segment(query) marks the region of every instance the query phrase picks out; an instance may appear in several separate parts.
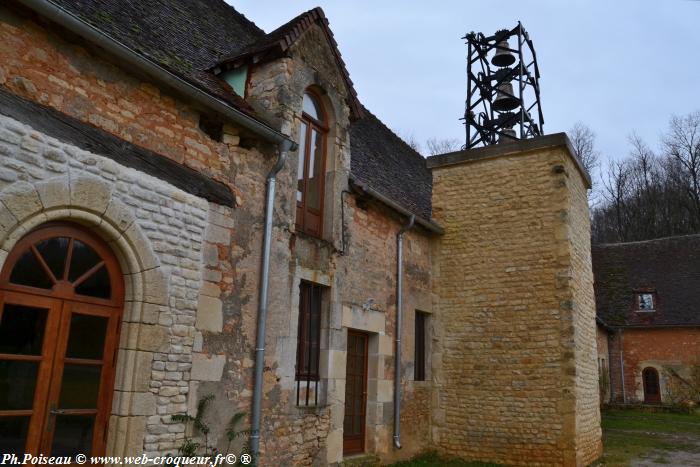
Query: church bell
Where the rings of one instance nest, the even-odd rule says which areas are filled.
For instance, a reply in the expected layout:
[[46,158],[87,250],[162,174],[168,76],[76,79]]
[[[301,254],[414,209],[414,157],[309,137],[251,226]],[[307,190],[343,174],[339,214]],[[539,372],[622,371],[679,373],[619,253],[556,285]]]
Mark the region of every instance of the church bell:
[[510,48],[507,40],[503,40],[496,45],[496,52],[491,61],[494,66],[501,67],[512,65],[516,60],[515,56],[508,49]]
[[498,91],[492,105],[493,110],[500,112],[512,110],[519,106],[519,99],[514,96],[512,83],[509,82],[505,83],[501,83],[498,87]]

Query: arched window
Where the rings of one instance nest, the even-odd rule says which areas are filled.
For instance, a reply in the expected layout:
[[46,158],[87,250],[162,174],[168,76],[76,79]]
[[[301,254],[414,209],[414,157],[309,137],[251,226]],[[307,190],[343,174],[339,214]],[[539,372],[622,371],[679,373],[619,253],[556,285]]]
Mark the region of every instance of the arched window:
[[0,276],[0,452],[56,455],[101,454],[104,449],[114,378],[115,355],[124,296],[123,280],[117,260],[107,245],[99,238],[79,227],[68,224],[48,224],[33,231],[20,240],[7,258]]
[[327,142],[327,119],[317,97],[312,93],[307,91],[303,97],[303,111],[299,137],[299,152],[298,171],[296,227],[299,230],[315,236],[321,236],[322,230],[324,181],[325,177],[325,158]]
[[642,372],[644,395],[644,402],[648,404],[658,404],[661,402],[658,371],[652,367],[647,367]]

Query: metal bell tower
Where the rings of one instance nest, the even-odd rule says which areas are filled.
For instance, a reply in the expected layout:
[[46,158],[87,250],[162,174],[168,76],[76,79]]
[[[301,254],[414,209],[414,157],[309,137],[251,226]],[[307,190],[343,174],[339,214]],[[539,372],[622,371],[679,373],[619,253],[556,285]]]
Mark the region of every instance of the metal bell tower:
[[468,84],[464,118],[466,129],[466,140],[465,149],[532,137],[542,135],[544,120],[540,103],[539,71],[533,44],[522,24],[518,22],[517,26],[510,30],[500,30],[488,37],[481,33],[470,32],[465,37],[468,47],[468,60],[467,64]]

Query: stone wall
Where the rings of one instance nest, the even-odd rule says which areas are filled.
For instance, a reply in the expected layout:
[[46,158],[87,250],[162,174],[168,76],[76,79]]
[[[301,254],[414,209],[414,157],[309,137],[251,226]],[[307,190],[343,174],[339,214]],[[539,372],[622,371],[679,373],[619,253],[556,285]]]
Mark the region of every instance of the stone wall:
[[437,353],[441,360],[434,367],[438,389],[433,417],[433,440],[439,451],[447,455],[519,465],[585,465],[599,456],[601,449],[598,406],[594,315],[587,214],[584,178],[568,151],[562,134],[431,159],[434,181],[433,202],[435,219],[447,230],[436,253],[435,286],[439,300],[438,338],[442,343]]
[[21,10],[3,5],[0,9],[0,42],[5,45],[0,50],[0,84],[18,95],[56,109],[66,114],[102,129],[136,145],[146,148],[227,182],[229,178],[224,175],[231,167],[231,156],[226,145],[212,140],[198,128],[199,111],[152,83],[139,78],[109,61],[109,57],[98,49],[86,49],[85,42],[71,36],[60,29],[28,19]]
[[[407,447],[398,452],[392,447],[393,423],[393,366],[396,287],[396,234],[406,220],[378,204],[364,201],[362,209],[357,206],[356,195],[348,192],[348,175],[350,166],[348,92],[325,36],[318,26],[314,26],[291,48],[289,57],[254,67],[250,73],[247,91],[248,101],[281,131],[296,136],[299,130],[302,96],[309,87],[319,93],[328,121],[323,236],[315,238],[295,230],[294,207],[299,153],[291,153],[287,167],[279,176],[278,194],[280,198],[274,233],[272,276],[266,357],[270,371],[266,380],[262,438],[265,462],[283,464],[333,464],[342,460],[347,334],[348,329],[364,330],[369,336],[368,410],[366,448],[386,460],[405,458],[428,447],[428,425],[411,426],[411,421],[421,417],[426,421],[429,410],[431,382],[413,383],[413,318],[415,310],[432,312],[431,239],[418,228],[406,237],[404,345],[403,349],[404,389],[403,394]],[[296,406],[295,361],[298,317],[299,285],[301,279],[327,286],[321,340],[321,381],[318,407],[304,408]],[[313,424],[312,434],[300,433],[298,428]],[[236,384],[236,373],[231,373],[227,385]],[[421,397],[413,397],[414,385],[419,386]]]
[[197,364],[202,355],[193,351],[197,310],[210,311],[198,300],[202,279],[202,249],[206,239],[209,213],[208,203],[147,175],[119,165],[111,160],[50,138],[15,120],[0,115],[0,206],[3,220],[0,230],[1,261],[24,234],[36,226],[49,221],[61,220],[86,225],[105,238],[118,256],[125,274],[126,298],[117,363],[116,383],[109,432],[108,451],[115,454],[163,453],[176,451],[185,436],[185,426],[170,421],[170,415],[186,412],[190,380],[198,379],[204,365]]
[[[58,199],[36,204],[40,214],[31,219],[17,215],[7,217],[17,224],[2,224],[12,241],[38,223],[51,219],[64,219],[82,223],[111,240],[116,252],[124,257],[128,293],[140,293],[141,301],[129,299],[124,318],[108,451],[113,454],[169,453],[181,446],[187,428],[170,422],[169,415],[194,411],[200,397],[213,392],[217,397],[212,414],[212,443],[225,447],[224,426],[238,409],[249,413],[260,258],[265,175],[274,162],[268,153],[260,152],[251,139],[244,149],[240,144],[239,129],[225,124],[222,142],[213,141],[198,128],[199,110],[165,90],[119,67],[108,55],[47,22],[37,21],[22,8],[4,4],[0,9],[0,37],[6,46],[0,48],[0,85],[3,89],[55,109],[130,142],[191,167],[230,186],[236,197],[236,207],[210,204],[147,175],[40,134],[24,124],[5,119],[0,140],[0,187],[3,204],[23,193],[45,192]],[[226,391],[219,382],[231,374],[236,382]],[[81,188],[82,198],[71,199],[75,187]]]
[[609,333],[606,329],[599,325],[598,324],[596,331],[597,350],[598,360],[599,380],[601,403],[609,403],[611,400],[611,361],[609,349]]

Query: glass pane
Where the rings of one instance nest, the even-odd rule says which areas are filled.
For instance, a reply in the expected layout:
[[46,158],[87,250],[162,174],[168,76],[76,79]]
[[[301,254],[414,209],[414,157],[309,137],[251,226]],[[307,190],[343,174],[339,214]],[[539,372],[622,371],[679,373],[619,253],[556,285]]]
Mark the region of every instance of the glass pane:
[[312,134],[310,144],[311,157],[309,163],[309,177],[307,183],[307,206],[316,209],[320,209],[320,198],[321,178],[322,174],[320,173],[322,166],[322,138],[316,130],[312,130]]
[[59,400],[59,409],[92,409],[97,407],[97,402],[99,390],[101,371],[101,366],[92,366],[69,364],[65,364]]
[[306,141],[307,125],[302,122],[300,128],[299,144],[298,157],[298,170],[297,175],[298,179],[297,190],[297,202],[303,202],[303,188],[304,170],[304,166],[306,151]]
[[34,355],[41,355],[44,333],[48,311],[43,309],[10,304],[5,304],[0,320],[0,353],[11,354]]
[[25,361],[11,361],[5,360],[0,362],[0,410],[31,410],[33,407],[33,401],[39,362]]
[[36,246],[37,249],[57,280],[61,280],[63,278],[65,263],[69,242],[69,238],[59,237],[58,237],[40,241]]
[[30,417],[0,417],[0,453],[7,454],[14,454],[19,456],[24,454],[25,450],[26,439],[29,427]]
[[51,289],[54,285],[41,266],[31,250],[26,250],[20,257],[13,269],[10,278],[10,282],[16,284],[30,286],[45,289]]
[[109,299],[111,295],[111,287],[109,275],[105,266],[103,265],[98,271],[94,273],[77,287],[76,287],[75,292],[80,295]]
[[74,244],[73,249],[68,279],[72,282],[80,277],[91,268],[95,266],[101,259],[94,250],[78,240],[74,240]]
[[94,416],[61,415],[63,416],[57,416],[55,427],[51,456],[74,456],[77,454],[90,454],[91,450],[94,421]]
[[303,111],[310,116],[317,120],[322,121],[322,115],[317,104],[315,99],[310,95],[305,93],[303,99]]
[[104,317],[85,315],[73,313],[71,319],[69,338],[66,353],[66,357],[71,358],[79,358],[101,360],[103,355],[108,319]]

